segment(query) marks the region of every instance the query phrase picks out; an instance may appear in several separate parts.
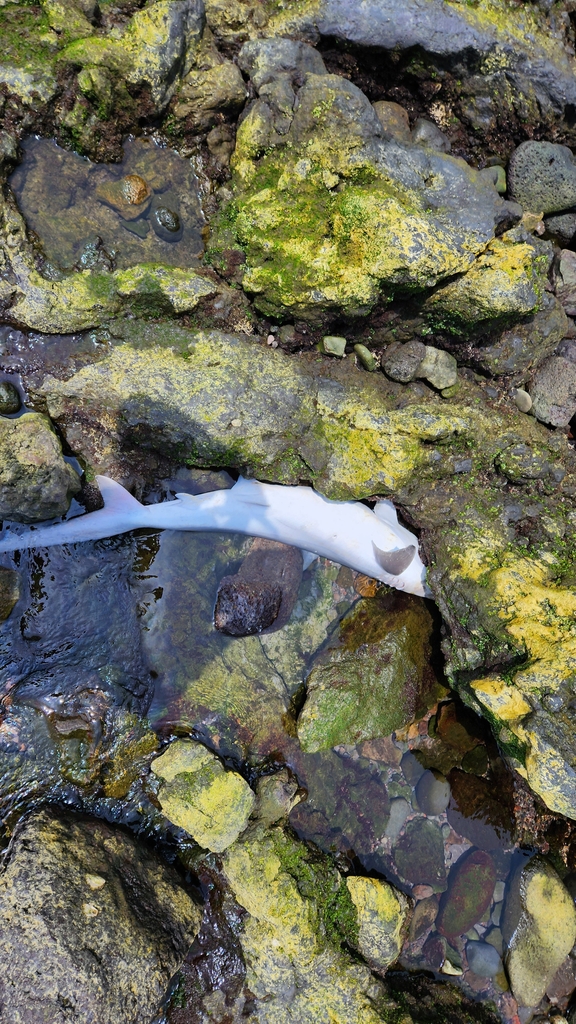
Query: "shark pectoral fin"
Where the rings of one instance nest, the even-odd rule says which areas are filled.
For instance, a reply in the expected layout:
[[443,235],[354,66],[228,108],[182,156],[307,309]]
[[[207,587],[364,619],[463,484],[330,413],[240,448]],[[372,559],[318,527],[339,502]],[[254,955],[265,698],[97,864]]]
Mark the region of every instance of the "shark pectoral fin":
[[304,549],[301,549],[303,560],[303,571],[305,571],[319,556],[313,552],[308,551]]
[[373,510],[374,514],[380,521],[393,528],[398,526],[398,519],[397,512],[392,502],[386,499],[383,499],[377,502]]
[[407,569],[413,560],[416,553],[416,545],[412,545],[392,551],[385,552],[380,549],[373,542],[374,555],[378,563],[385,572],[392,576],[399,576]]
[[110,478],[103,476],[96,476],[96,480],[102,496],[107,511],[128,512],[142,508],[141,503],[136,500],[123,486]]

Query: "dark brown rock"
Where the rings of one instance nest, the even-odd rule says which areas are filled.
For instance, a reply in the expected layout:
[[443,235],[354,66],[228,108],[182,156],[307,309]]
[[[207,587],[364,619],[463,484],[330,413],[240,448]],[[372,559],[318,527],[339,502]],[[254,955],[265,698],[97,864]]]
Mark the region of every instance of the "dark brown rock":
[[273,541],[255,539],[237,574],[224,577],[219,585],[214,614],[215,629],[232,636],[245,636],[278,630],[288,621],[296,599],[302,574],[302,555],[299,549]]
[[477,850],[459,860],[450,873],[448,889],[442,902],[437,928],[440,933],[449,939],[465,933],[476,923],[482,921],[491,901],[497,876],[495,865],[489,853]]

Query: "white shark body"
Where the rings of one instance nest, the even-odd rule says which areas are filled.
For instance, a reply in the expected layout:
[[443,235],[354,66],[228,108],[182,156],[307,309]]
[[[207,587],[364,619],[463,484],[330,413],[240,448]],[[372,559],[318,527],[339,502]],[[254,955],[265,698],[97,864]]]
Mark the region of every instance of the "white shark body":
[[105,503],[105,508],[48,527],[29,531],[19,536],[10,536],[0,541],[0,552],[102,539],[140,528],[198,531],[233,532],[282,542],[334,561],[398,589],[421,596],[430,596],[425,580],[425,569],[418,552],[418,540],[411,532],[399,524],[394,506],[389,501],[380,501],[373,511],[360,502],[329,500],[308,487],[275,485],[241,478],[232,488],[198,495],[178,494],[176,499],[146,506],[142,505],[122,486],[109,478],[98,476],[97,480]]

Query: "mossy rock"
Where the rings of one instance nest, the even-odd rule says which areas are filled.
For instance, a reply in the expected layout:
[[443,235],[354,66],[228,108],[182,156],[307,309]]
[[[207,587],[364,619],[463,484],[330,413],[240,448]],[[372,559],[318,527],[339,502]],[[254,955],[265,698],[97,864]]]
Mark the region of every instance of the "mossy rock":
[[152,762],[152,770],[163,782],[160,788],[159,799],[163,813],[175,825],[186,830],[200,845],[214,852],[220,853],[233,843],[245,829],[256,799],[248,784],[238,773],[226,770],[217,757],[200,744],[190,740],[176,740],[166,752]]
[[435,702],[441,689],[430,666],[432,619],[422,600],[399,594],[364,600],[342,621],[338,633],[315,661],[308,677],[306,702],[298,720],[298,737],[303,750],[313,752],[342,744],[355,744],[363,740],[386,735],[405,726]]
[[499,196],[477,172],[449,156],[383,139],[383,129],[374,110],[360,89],[339,76],[308,73],[288,131],[276,131],[274,110],[261,95],[240,125],[233,159],[235,195],[215,222],[210,257],[217,267],[222,251],[236,244],[244,251],[247,263],[242,285],[260,309],[273,316],[302,316],[319,322],[334,313],[366,314],[380,297],[390,296],[395,290],[423,290],[448,277],[467,271],[491,240],[506,208]]

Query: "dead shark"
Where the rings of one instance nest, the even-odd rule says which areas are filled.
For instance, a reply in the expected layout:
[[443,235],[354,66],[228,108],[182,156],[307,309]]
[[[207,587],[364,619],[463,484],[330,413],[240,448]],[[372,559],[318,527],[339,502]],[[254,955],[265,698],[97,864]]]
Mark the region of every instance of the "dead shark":
[[240,478],[232,488],[195,495],[180,493],[175,499],[143,506],[121,484],[99,475],[97,481],[104,500],[104,508],[48,527],[30,530],[20,536],[12,535],[0,540],[0,552],[102,539],[141,528],[239,533],[281,542],[334,561],[398,589],[420,596],[431,596],[425,580],[426,571],[418,552],[418,538],[399,523],[394,505],[386,500],[379,501],[373,510],[360,502],[330,500],[307,486],[290,486],[262,483],[256,480]]

